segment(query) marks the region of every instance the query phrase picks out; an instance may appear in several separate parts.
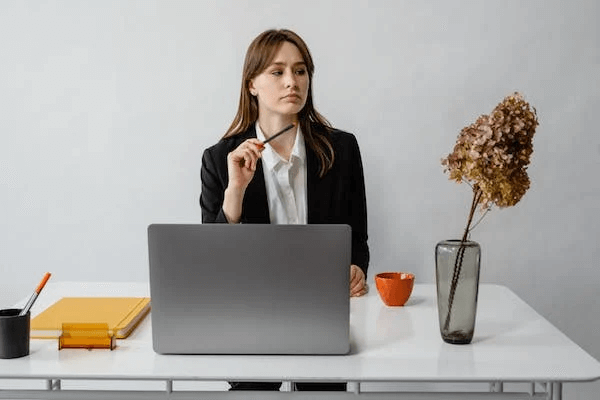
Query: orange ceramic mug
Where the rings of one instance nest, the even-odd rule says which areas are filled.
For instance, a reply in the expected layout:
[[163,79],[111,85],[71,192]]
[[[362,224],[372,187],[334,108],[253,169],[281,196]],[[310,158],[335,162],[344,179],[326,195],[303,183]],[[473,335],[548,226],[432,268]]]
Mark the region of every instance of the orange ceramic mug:
[[403,306],[409,298],[412,292],[414,284],[414,274],[402,272],[384,272],[376,275],[375,280],[376,286],[381,299],[388,306]]

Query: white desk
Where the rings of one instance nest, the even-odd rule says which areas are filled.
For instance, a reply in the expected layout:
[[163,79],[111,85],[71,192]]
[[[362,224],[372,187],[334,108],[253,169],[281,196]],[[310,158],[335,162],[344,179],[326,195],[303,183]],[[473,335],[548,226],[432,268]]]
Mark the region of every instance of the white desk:
[[[416,285],[412,296],[405,307],[389,308],[383,304],[374,289],[365,297],[351,299],[351,354],[344,356],[189,356],[157,355],[152,349],[150,315],[146,318],[128,339],[118,341],[116,350],[57,349],[57,340],[31,340],[31,355],[18,359],[0,360],[0,398],[34,398],[63,399],[96,398],[145,399],[222,398],[237,399],[249,397],[293,399],[307,398],[382,399],[432,399],[441,394],[419,392],[396,394],[361,391],[361,382],[486,382],[486,393],[442,394],[443,399],[497,398],[526,399],[536,398],[562,399],[562,382],[592,381],[600,378],[600,364],[505,287],[483,284],[480,290],[477,322],[473,344],[463,346],[446,344],[440,339],[434,285]],[[272,381],[349,382],[349,393],[266,392],[180,391],[174,389],[179,381],[228,381]],[[149,292],[147,283],[57,283],[49,282],[32,311],[34,316],[63,296],[146,296]],[[164,381],[163,390],[91,391],[61,389],[61,380],[107,380]],[[3,389],[5,380],[44,380],[47,389]],[[505,382],[530,382],[525,393],[509,393],[501,391]]]

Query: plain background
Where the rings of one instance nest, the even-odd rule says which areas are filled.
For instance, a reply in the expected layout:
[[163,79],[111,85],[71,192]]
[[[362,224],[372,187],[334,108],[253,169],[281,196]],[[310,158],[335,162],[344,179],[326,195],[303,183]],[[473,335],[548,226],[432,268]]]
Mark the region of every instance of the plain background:
[[[314,91],[316,108],[338,128],[355,133],[361,148],[366,178],[372,259],[368,281],[378,272],[396,270],[415,272],[419,283],[434,282],[434,247],[439,240],[459,237],[465,225],[471,195],[469,187],[448,180],[439,161],[451,151],[460,130],[514,91],[520,91],[538,111],[539,122],[529,174],[533,185],[518,206],[490,212],[471,236],[483,246],[482,281],[508,286],[595,358],[600,358],[599,266],[600,137],[595,117],[600,107],[600,61],[599,2],[592,0],[568,1],[301,1],[102,1],[1,1],[0,10],[0,305],[9,306],[29,295],[47,270],[56,281],[147,281],[147,225],[153,222],[196,223],[202,218],[198,204],[202,149],[217,142],[230,124],[237,108],[243,59],[249,42],[264,29],[288,27],[301,35],[308,44],[316,64]],[[600,384],[565,385],[565,399],[587,398]]]

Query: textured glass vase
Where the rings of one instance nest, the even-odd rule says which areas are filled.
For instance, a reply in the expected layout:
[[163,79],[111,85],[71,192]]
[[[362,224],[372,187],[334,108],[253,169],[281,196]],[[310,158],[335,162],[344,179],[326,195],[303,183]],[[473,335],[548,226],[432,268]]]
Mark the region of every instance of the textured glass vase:
[[436,247],[436,278],[438,311],[441,336],[445,342],[453,344],[469,344],[473,337],[475,324],[479,283],[480,263],[480,245],[474,241],[446,240],[438,243]]

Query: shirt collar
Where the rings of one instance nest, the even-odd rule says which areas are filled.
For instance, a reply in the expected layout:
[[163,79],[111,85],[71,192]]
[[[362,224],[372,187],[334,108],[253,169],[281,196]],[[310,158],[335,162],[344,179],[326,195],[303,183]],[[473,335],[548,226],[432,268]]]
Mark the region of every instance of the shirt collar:
[[[290,157],[290,162],[299,161],[301,165],[305,163],[306,159],[306,154],[305,141],[299,124],[296,130],[295,142]],[[271,146],[270,144],[266,144],[263,152],[262,153],[262,159],[264,164],[267,169],[271,170],[283,163],[287,163]],[[266,140],[265,136],[260,127],[258,121],[255,124],[257,139],[264,142]]]

